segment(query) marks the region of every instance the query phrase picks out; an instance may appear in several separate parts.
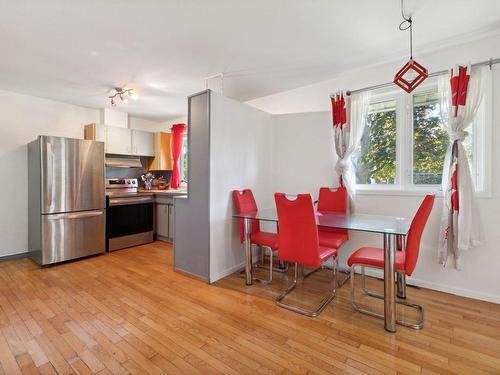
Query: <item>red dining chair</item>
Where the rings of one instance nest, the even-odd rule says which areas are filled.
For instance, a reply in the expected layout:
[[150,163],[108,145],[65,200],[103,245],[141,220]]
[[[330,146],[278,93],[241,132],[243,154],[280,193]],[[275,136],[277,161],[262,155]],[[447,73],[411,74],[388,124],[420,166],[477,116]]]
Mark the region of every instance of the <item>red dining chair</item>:
[[[252,245],[258,246],[261,250],[262,264],[264,260],[265,249],[269,250],[269,256],[270,260],[269,265],[269,279],[264,279],[254,278],[254,280],[264,284],[268,284],[272,282],[273,274],[273,252],[278,250],[278,235],[274,233],[264,232],[260,230],[260,222],[257,220],[252,220],[250,239]],[[256,212],[258,210],[256,202],[252,192],[249,188],[241,191],[235,190],[232,193],[236,211],[241,214]],[[245,239],[243,219],[240,219],[240,240],[242,244]]]
[[[395,272],[401,276],[411,276],[416,266],[419,254],[421,237],[423,233],[425,226],[434,204],[435,195],[426,195],[412,221],[407,237],[406,248],[401,251],[396,251],[395,256]],[[363,247],[352,254],[348,260],[348,264],[351,268],[351,301],[354,309],[359,312],[372,316],[380,318],[384,317],[383,315],[360,307],[355,303],[354,275],[356,266],[361,266],[361,274],[362,290],[369,296],[384,300],[384,296],[366,289],[364,267],[384,269],[384,250],[379,248],[367,247]],[[397,320],[397,323],[411,328],[418,329],[423,328],[424,322],[424,311],[423,306],[409,302],[403,299],[397,298],[395,302],[416,309],[418,314],[418,319],[415,323]],[[406,283],[402,286],[406,289]],[[402,294],[406,295],[405,289]]]
[[[276,303],[280,306],[289,310],[308,316],[313,317],[318,316],[321,312],[335,296],[336,289],[337,249],[320,246],[313,202],[310,194],[300,194],[293,200],[289,200],[284,193],[275,193],[275,200],[276,204],[279,228],[279,241],[280,245],[278,253],[278,259],[295,263],[294,274],[294,282],[289,286],[276,299]],[[316,270],[320,268],[321,264],[332,257],[334,261],[333,274],[333,288],[314,311],[309,310],[296,306],[284,303],[283,301],[286,296],[296,288],[298,277],[298,264],[312,267]],[[313,273],[314,271],[304,276],[304,278]]]
[[[317,204],[317,210],[321,212],[347,214],[347,191],[345,187],[330,188],[328,187],[321,187],[319,193]],[[321,246],[339,249],[349,238],[347,229],[341,229],[322,227],[318,227],[319,241]],[[342,286],[349,278],[349,272],[339,283],[338,286]]]

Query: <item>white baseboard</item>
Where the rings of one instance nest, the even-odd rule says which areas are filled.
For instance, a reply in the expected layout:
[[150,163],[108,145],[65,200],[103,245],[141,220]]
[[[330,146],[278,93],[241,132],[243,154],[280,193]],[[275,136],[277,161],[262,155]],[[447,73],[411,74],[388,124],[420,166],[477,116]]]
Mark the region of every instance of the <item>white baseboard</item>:
[[[500,304],[500,296],[491,294],[478,292],[460,288],[454,288],[447,285],[442,284],[418,279],[411,277],[407,277],[406,281],[408,285],[410,285],[429,289],[473,299]],[[370,276],[379,278],[383,278],[383,271],[375,269],[370,269],[366,268],[366,274]]]
[[500,304],[500,296],[459,288],[454,288],[447,285],[417,279],[410,277],[407,280],[407,284],[438,291],[456,295],[469,298]]
[[[210,284],[230,275],[233,273],[242,269],[246,266],[245,265],[244,261],[240,263],[233,266],[214,275],[210,277]],[[256,263],[259,259],[260,258],[258,255],[254,255],[253,259],[253,263]]]

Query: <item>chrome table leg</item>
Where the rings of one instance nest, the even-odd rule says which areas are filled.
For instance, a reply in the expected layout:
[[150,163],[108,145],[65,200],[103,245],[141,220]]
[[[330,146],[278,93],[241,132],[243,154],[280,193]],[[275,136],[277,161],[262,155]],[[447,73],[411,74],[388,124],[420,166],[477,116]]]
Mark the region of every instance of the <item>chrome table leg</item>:
[[250,236],[251,232],[251,219],[247,218],[244,218],[244,232],[245,254],[245,279],[246,285],[253,285],[252,268],[252,253]]
[[396,237],[392,234],[385,233],[384,236],[384,309],[385,329],[390,332],[396,332],[396,312],[395,289],[394,282],[395,284],[394,265],[395,257]]

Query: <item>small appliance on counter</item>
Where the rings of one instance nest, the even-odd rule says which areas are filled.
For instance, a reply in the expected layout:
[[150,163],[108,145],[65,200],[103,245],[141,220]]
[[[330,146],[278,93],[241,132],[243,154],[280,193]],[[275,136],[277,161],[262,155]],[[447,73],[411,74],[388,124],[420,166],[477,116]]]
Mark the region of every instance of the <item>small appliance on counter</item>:
[[107,251],[111,251],[153,242],[153,219],[154,199],[152,194],[142,193],[138,193],[138,180],[135,178],[117,178],[106,180],[106,205],[107,209],[106,226]]
[[29,257],[41,265],[46,265],[105,252],[105,205],[104,182],[105,177],[104,162],[104,143],[95,141],[46,136],[39,136],[36,140],[28,144],[28,223]]
[[157,189],[160,190],[167,190],[169,187],[169,183],[167,183],[167,180],[163,176],[158,179]]
[[145,190],[149,190],[153,189],[154,185],[155,180],[156,182],[155,176],[150,172],[148,172],[142,175],[141,176],[141,180],[143,181]]

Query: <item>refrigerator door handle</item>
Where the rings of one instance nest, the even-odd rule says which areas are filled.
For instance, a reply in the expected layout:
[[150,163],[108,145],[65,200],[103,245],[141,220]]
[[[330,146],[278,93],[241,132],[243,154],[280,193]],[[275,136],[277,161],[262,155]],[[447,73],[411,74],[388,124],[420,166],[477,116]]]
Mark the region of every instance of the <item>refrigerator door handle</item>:
[[67,213],[62,214],[58,214],[46,215],[48,220],[52,220],[73,219],[79,219],[93,217],[103,215],[103,211],[91,211],[87,212]]
[[54,155],[52,148],[52,144],[50,142],[46,142],[46,156],[47,160],[46,164],[47,172],[47,178],[48,184],[47,188],[46,197],[48,205],[49,212],[54,209],[53,188],[53,181],[56,174],[55,170]]

